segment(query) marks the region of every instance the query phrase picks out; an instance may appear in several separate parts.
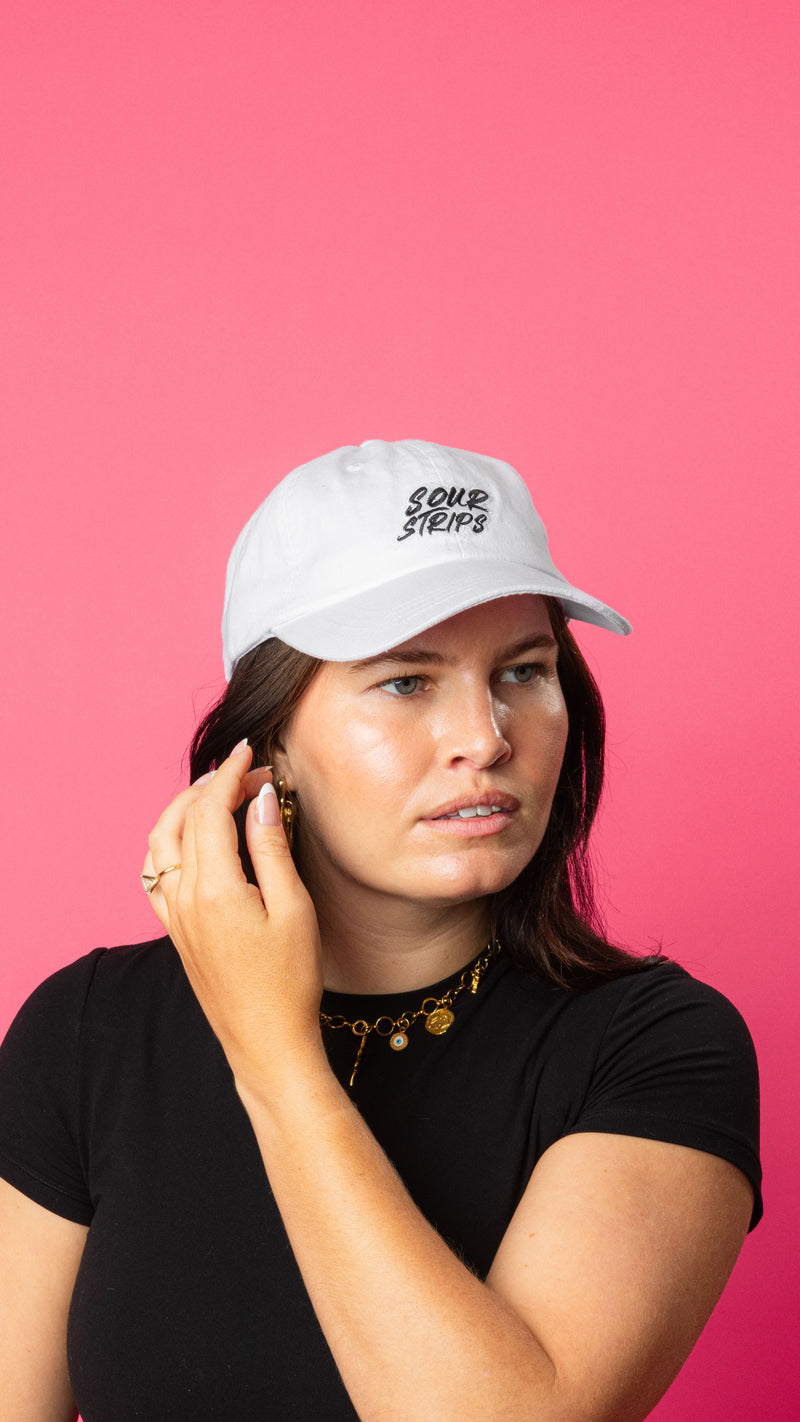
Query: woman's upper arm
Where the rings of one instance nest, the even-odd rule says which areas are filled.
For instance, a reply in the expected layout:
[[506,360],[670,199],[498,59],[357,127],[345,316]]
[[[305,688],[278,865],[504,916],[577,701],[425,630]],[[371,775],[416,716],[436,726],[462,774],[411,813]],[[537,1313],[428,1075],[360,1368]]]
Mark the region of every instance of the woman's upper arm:
[[500,1246],[486,1282],[523,1318],[553,1363],[565,1418],[596,1422],[634,1422],[646,1417],[679,1371],[711,1313],[736,1260],[750,1220],[754,1190],[743,1174],[727,1161],[695,1149],[634,1137],[586,1132],[559,1139],[540,1159]]
[[0,1393],[3,1415],[20,1422],[71,1422],[77,1415],[67,1375],[66,1331],[70,1302],[88,1228],[49,1212],[0,1178]]

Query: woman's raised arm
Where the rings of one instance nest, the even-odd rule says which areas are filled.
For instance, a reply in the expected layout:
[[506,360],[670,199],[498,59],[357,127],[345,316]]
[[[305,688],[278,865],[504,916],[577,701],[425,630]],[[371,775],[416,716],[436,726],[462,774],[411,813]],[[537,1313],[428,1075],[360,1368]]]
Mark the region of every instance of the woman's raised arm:
[[555,1143],[538,1165],[485,1284],[472,1274],[418,1210],[383,1151],[328,1066],[319,1032],[320,950],[314,909],[293,867],[270,788],[266,790],[267,824],[248,810],[248,844],[262,893],[243,881],[231,811],[241,801],[249,754],[244,746],[220,767],[214,781],[163,816],[150,841],[157,864],[181,863],[181,873],[164,878],[161,904],[196,994],[228,1057],[305,1285],[361,1422],[640,1422],[668,1386],[709,1316],[741,1246],[752,1208],[752,1188],[738,1169],[703,1152],[620,1136],[582,1134]]
[[0,1416],[12,1422],[73,1422],[77,1415],[68,1380],[66,1340],[68,1311],[88,1229],[41,1207],[0,1178]]

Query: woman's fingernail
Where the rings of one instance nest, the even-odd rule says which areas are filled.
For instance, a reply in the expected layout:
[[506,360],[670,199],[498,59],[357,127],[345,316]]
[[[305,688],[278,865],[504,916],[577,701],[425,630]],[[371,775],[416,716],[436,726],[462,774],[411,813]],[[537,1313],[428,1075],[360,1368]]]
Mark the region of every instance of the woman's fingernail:
[[248,746],[248,739],[245,737],[236,745],[231,753],[233,755],[242,754]]
[[211,769],[197,779],[194,783],[195,786],[203,785],[211,780],[216,773],[216,769]]
[[256,801],[255,815],[257,822],[263,825],[276,826],[280,824],[280,809],[274,787],[269,781],[262,786]]

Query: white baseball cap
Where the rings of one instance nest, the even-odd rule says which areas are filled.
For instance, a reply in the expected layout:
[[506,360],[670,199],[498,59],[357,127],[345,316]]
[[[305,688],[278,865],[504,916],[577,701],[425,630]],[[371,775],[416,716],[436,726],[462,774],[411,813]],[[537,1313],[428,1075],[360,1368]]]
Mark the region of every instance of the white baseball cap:
[[229,678],[238,658],[273,635],[298,650],[326,660],[349,661],[377,655],[465,609],[501,597],[522,593],[558,597],[567,616],[627,635],[631,625],[609,606],[569,584],[550,559],[546,532],[524,481],[511,466],[500,460],[423,441],[367,441],[359,446],[346,446],[304,464],[287,475],[258,508],[239,535],[228,563],[222,631],[225,674]]

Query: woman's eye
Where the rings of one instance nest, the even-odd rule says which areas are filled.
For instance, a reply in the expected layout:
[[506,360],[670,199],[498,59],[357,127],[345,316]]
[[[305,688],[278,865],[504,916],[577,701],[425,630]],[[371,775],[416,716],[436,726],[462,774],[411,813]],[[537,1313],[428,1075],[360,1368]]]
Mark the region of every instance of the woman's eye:
[[508,681],[514,684],[529,684],[543,669],[542,665],[537,663],[525,663],[504,669],[499,676],[499,681]]
[[400,697],[409,697],[417,691],[422,680],[421,676],[407,676],[405,677],[391,679],[380,684],[382,689],[389,691],[389,693]]

